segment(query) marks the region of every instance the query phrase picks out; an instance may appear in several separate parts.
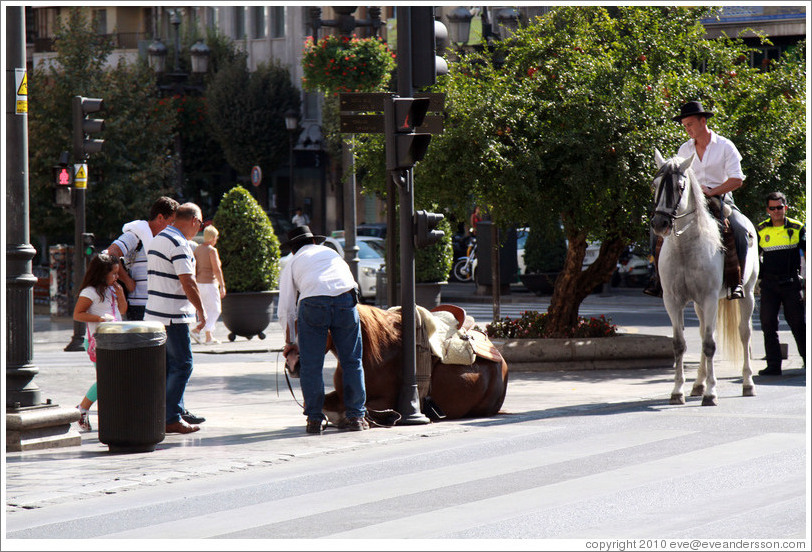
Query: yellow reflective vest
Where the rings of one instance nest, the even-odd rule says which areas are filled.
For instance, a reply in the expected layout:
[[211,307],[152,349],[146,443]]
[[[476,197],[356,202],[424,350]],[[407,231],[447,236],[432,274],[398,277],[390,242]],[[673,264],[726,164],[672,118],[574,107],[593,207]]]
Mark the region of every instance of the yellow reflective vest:
[[762,277],[769,275],[779,277],[784,277],[797,275],[800,269],[800,252],[805,250],[805,229],[803,223],[797,220],[787,217],[783,226],[774,226],[769,218],[759,224],[757,228],[759,239],[759,250],[761,254],[761,268],[760,273]]

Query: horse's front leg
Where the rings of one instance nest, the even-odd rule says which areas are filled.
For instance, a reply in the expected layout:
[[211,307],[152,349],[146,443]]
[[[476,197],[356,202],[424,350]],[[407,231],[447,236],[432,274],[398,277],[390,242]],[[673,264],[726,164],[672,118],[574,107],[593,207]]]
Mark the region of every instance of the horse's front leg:
[[674,368],[675,372],[674,387],[671,394],[670,401],[671,405],[685,404],[685,397],[683,389],[685,380],[683,360],[686,347],[683,324],[683,311],[684,305],[681,307],[666,299],[666,309],[672,322],[673,337],[672,341],[674,353]]
[[700,329],[702,340],[702,355],[705,361],[705,367],[706,375],[705,379],[706,387],[702,402],[702,406],[717,406],[716,380],[714,368],[714,357],[716,349],[716,345],[713,334],[715,329],[718,305],[716,298],[706,300],[702,313]]
[[[705,391],[705,385],[707,374],[706,357],[703,351],[700,355],[700,360],[696,378],[691,391],[690,396],[694,397],[703,396]],[[703,314],[696,301],[694,304],[694,309],[698,317],[700,328],[703,328]]]

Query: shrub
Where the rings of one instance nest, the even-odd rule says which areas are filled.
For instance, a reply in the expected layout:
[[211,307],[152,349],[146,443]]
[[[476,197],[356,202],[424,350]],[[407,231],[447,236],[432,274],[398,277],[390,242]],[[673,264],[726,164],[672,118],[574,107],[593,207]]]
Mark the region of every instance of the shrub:
[[451,227],[447,219],[443,219],[435,228],[444,232],[444,236],[436,243],[424,248],[415,248],[415,283],[442,282],[447,281],[453,262],[453,252]]
[[279,243],[268,216],[249,192],[241,186],[236,186],[224,194],[212,223],[219,229],[220,235],[217,245],[222,264],[223,275],[229,292],[246,292],[269,291],[277,288],[278,280],[280,252]]
[[557,222],[544,224],[538,223],[531,223],[525,247],[526,274],[559,272],[563,267],[567,252],[567,245],[561,225]]
[[[519,319],[506,317],[486,326],[486,332],[489,337],[496,338],[547,338],[551,337],[550,319],[548,313],[540,313],[536,311],[524,311]],[[587,338],[608,337],[616,335],[616,326],[602,314],[601,316],[588,318],[579,317],[577,326],[571,329],[565,337],[576,338]]]

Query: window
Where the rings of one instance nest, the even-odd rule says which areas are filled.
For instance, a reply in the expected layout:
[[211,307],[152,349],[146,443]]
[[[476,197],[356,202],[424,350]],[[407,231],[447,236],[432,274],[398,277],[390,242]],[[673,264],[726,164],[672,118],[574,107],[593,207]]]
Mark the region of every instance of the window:
[[244,39],[246,35],[245,20],[245,7],[234,7],[233,10],[234,19],[233,32],[233,39],[238,40]]
[[107,13],[106,9],[99,9],[93,11],[93,20],[96,34],[104,35],[107,34]]
[[208,29],[216,29],[217,25],[217,19],[218,11],[214,8],[208,7],[204,8],[205,12],[205,23]]
[[252,38],[258,39],[266,37],[266,18],[265,7],[259,6],[250,7],[251,11],[252,31]]
[[281,38],[285,36],[285,6],[273,6],[269,8],[271,12],[270,27],[271,38]]

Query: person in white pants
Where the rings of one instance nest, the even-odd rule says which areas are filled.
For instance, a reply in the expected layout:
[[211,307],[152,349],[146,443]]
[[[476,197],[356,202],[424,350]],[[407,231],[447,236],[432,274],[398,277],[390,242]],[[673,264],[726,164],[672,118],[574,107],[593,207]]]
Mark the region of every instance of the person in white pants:
[[[216,322],[221,312],[221,298],[225,296],[226,290],[221,263],[218,252],[215,246],[219,236],[219,231],[211,224],[204,228],[204,242],[194,250],[196,265],[196,278],[206,316],[206,323],[203,329],[205,333],[205,344],[221,343],[213,335]],[[203,342],[198,332],[192,332],[192,337],[199,343]]]

